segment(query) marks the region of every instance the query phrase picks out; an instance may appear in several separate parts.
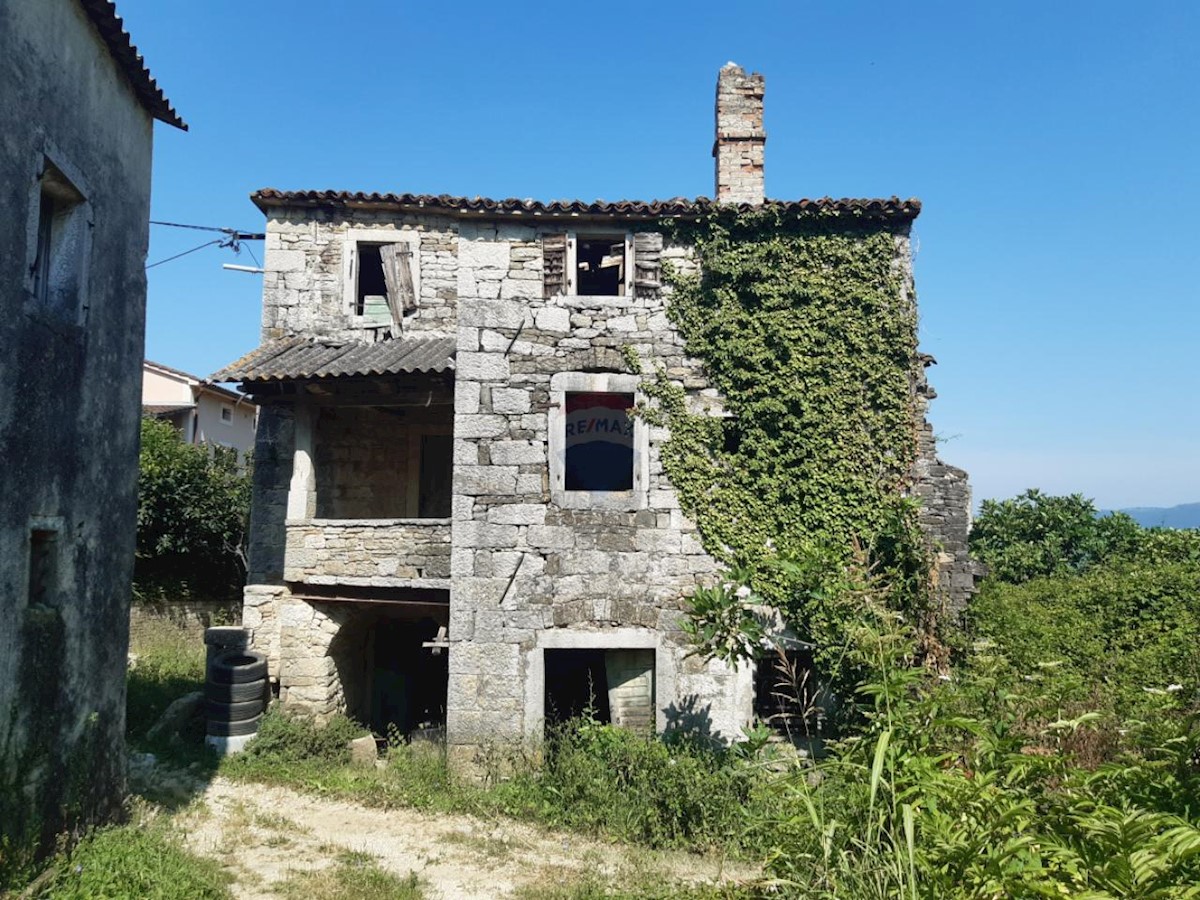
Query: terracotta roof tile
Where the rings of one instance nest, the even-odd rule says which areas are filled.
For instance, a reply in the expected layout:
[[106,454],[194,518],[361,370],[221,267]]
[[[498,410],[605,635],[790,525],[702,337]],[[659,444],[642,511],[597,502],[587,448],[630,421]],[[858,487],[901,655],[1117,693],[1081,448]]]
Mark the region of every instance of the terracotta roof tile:
[[[285,191],[265,187],[251,195],[251,200],[264,212],[274,207],[300,206],[332,208],[387,208],[405,210],[436,210],[458,215],[503,215],[564,216],[597,215],[636,218],[653,218],[698,215],[719,205],[707,198],[617,202],[568,200],[544,202],[535,200],[472,198],[443,195],[372,193],[327,190]],[[910,220],[920,214],[920,200],[892,197],[884,199],[819,198],[790,201],[769,200],[764,206],[779,209],[786,214],[838,213],[857,217]],[[747,203],[740,208],[751,209]]]
[[85,12],[99,33],[114,60],[130,82],[142,105],[155,118],[187,132],[188,126],[178,115],[150,73],[136,47],[132,44],[130,36],[124,29],[123,22],[117,13],[115,5],[111,0],[79,0]]

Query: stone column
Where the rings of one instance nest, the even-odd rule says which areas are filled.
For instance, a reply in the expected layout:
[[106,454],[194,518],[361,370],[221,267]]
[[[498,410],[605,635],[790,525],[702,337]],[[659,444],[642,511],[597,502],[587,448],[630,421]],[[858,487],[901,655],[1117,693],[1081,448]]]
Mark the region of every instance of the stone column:
[[287,504],[287,520],[315,518],[316,513],[316,481],[314,459],[315,410],[307,404],[297,403],[295,411],[293,465]]

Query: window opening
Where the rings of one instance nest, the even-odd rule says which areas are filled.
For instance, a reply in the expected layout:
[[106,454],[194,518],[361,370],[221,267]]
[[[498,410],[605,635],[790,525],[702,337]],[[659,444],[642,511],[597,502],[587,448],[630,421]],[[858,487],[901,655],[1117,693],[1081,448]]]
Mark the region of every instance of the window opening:
[[585,716],[602,723],[628,728],[653,730],[655,723],[655,653],[653,649],[548,649],[544,651],[545,673],[544,717],[549,725]]
[[58,534],[55,530],[33,529],[30,536],[29,575],[28,600],[30,605],[53,605],[57,590]]
[[805,650],[787,649],[769,653],[756,661],[754,711],[756,718],[768,725],[773,732],[793,742],[822,732],[826,714],[823,703],[829,700],[815,678],[811,653]]
[[597,235],[578,238],[576,248],[576,274],[577,294],[583,296],[620,296],[625,294],[626,248],[624,235]]
[[79,274],[83,235],[78,215],[84,198],[63,173],[47,160],[40,180],[39,207],[36,253],[32,268],[34,295],[42,307],[71,311],[77,305]]
[[634,406],[634,395],[629,393],[567,392],[565,398],[565,490],[610,492],[633,490],[633,442],[634,422],[628,411]]
[[361,243],[357,247],[357,273],[355,314],[388,321],[392,318],[388,303],[386,283],[381,252],[382,245]]
[[221,419],[223,422],[230,423],[232,422],[232,410],[228,407],[223,407],[221,410]]

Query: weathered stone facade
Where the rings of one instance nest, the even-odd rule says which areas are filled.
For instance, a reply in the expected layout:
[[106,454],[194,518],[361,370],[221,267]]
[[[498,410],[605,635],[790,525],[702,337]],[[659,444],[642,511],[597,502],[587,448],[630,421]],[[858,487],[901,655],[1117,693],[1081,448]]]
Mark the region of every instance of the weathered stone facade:
[[[753,714],[753,672],[693,656],[680,626],[685,600],[696,587],[721,578],[664,472],[660,454],[669,433],[637,416],[627,420],[627,482],[618,488],[573,485],[569,458],[577,397],[617,398],[615,407],[647,403],[642,386],[660,370],[682,388],[693,411],[723,416],[723,404],[667,314],[672,292],[662,275],[665,264],[681,274],[698,271],[692,247],[663,238],[662,217],[699,215],[702,203],[562,204],[264,190],[253,198],[268,217],[262,347],[218,375],[242,382],[261,405],[250,563],[243,622],[270,657],[284,700],[323,713],[384,703],[370,680],[409,684],[427,674],[360,666],[346,655],[395,656],[400,645],[449,654],[443,703],[447,741],[459,748],[538,737],[564,666],[587,665],[588,654],[612,654],[608,674],[649,665],[649,676],[608,686],[613,703],[627,719],[734,739]],[[737,146],[758,144],[757,174],[738,163],[723,198],[761,203],[762,78],[726,67],[718,91],[718,152],[725,132]],[[388,336],[366,315],[355,277],[373,242],[387,242],[405,255],[411,302]],[[383,517],[389,502],[440,490],[429,447],[396,450],[414,432],[451,435],[450,519]],[[909,269],[907,229],[917,207],[894,201],[827,201],[826,208],[847,213],[857,229],[873,215],[896,240],[896,265]],[[370,630],[420,621],[422,638],[400,634],[393,645],[369,644]],[[428,361],[429,335],[452,335],[452,360]],[[578,290],[599,268],[610,270],[604,292]],[[371,514],[328,516],[339,501]],[[314,354],[368,362],[310,362]],[[425,358],[419,367],[377,360]],[[730,91],[737,101],[724,115],[719,106]],[[651,695],[653,710],[627,708]],[[298,335],[313,344],[295,349]]]
[[136,55],[110,5],[72,0],[8,0],[0,5],[0,298],[0,499],[0,848],[0,855],[15,866],[30,840],[51,851],[56,834],[102,819],[120,809],[124,786],[125,678],[135,532],[138,432],[143,347],[153,119],[182,126]]

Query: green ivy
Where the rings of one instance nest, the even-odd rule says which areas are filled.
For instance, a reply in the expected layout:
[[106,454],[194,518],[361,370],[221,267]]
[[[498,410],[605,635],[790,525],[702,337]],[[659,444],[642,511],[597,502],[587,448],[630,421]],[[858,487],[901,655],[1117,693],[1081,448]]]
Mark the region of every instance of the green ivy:
[[837,639],[841,614],[832,614],[831,586],[855,548],[888,549],[888,563],[908,573],[901,605],[911,605],[928,571],[912,505],[901,499],[915,459],[920,416],[914,389],[918,376],[915,303],[898,257],[897,234],[889,225],[824,216],[788,217],[770,207],[752,212],[720,209],[693,223],[667,222],[662,226],[696,249],[702,277],[668,270],[664,276],[673,288],[668,314],[684,336],[688,353],[702,361],[711,384],[723,396],[727,418],[690,411],[684,389],[660,370],[645,391],[654,402],[643,414],[671,430],[662,452],[663,464],[685,510],[694,518],[706,550],[721,562],[748,572],[756,594],[783,612],[800,634],[825,643]]

